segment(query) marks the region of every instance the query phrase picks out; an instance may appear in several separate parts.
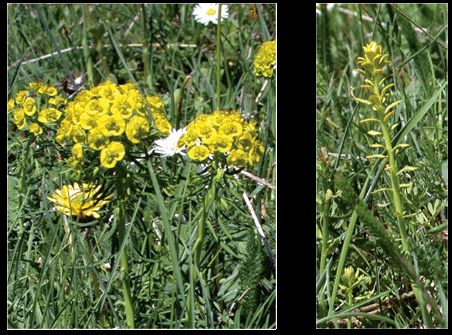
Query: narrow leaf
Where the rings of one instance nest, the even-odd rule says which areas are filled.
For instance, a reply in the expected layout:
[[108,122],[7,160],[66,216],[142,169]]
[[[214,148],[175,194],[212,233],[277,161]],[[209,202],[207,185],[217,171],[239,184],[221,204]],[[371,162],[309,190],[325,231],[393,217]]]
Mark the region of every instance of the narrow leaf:
[[392,145],[394,146],[398,144],[402,141],[404,137],[408,135],[409,133],[415,126],[419,121],[423,119],[424,115],[425,115],[442,92],[448,83],[444,82],[432,95],[429,100],[425,103],[399,132],[395,136],[392,141]]

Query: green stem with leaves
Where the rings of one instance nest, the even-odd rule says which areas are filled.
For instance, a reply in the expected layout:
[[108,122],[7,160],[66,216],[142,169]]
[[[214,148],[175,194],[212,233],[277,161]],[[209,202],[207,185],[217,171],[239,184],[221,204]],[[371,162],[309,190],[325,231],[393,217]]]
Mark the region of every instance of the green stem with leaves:
[[[369,90],[371,94],[368,100],[355,97],[352,88],[351,95],[357,101],[373,107],[376,118],[370,118],[359,121],[360,123],[367,122],[379,122],[382,132],[372,130],[367,132],[370,136],[376,136],[383,135],[385,146],[378,144],[371,145],[372,148],[385,148],[387,156],[379,154],[369,156],[366,158],[387,158],[390,166],[385,169],[390,172],[392,188],[390,189],[394,205],[394,211],[393,215],[397,217],[397,221],[402,242],[403,251],[408,254],[410,250],[408,245],[406,225],[403,214],[403,208],[400,193],[400,186],[398,176],[399,172],[395,158],[395,151],[404,147],[408,147],[408,144],[400,144],[393,147],[391,141],[390,130],[398,124],[396,123],[389,129],[389,118],[395,114],[394,107],[403,100],[396,101],[390,104],[385,109],[384,104],[389,96],[389,92],[394,83],[392,83],[380,89],[385,79],[383,75],[383,70],[385,66],[392,63],[386,59],[390,54],[382,54],[382,46],[373,41],[363,47],[364,51],[364,57],[358,57],[358,62],[364,69],[355,69],[366,77],[364,80],[365,84],[360,86]],[[429,319],[425,310],[425,306],[415,279],[412,286],[417,299],[420,304],[424,319]],[[372,192],[389,191],[385,188]],[[404,169],[414,170],[416,167],[405,167]]]
[[119,210],[118,220],[118,229],[120,250],[123,250],[120,256],[120,263],[122,271],[120,278],[123,285],[123,291],[127,324],[130,329],[134,329],[134,314],[131,294],[129,272],[127,254],[127,248],[122,248],[123,243],[128,243],[125,239],[126,234],[125,223],[125,211],[124,206],[127,195],[126,192],[126,188],[123,182],[126,177],[126,172],[123,166],[117,163],[117,168],[116,170],[118,174],[116,178],[116,186]]
[[381,126],[386,148],[387,153],[389,161],[389,167],[393,194],[393,198],[395,211],[394,215],[397,215],[398,224],[402,241],[403,249],[408,252],[409,248],[407,242],[407,233],[405,221],[403,215],[403,211],[400,193],[399,178],[398,180],[397,171],[398,171],[397,166],[394,155],[394,149],[392,146],[387,123],[388,122],[380,121]]

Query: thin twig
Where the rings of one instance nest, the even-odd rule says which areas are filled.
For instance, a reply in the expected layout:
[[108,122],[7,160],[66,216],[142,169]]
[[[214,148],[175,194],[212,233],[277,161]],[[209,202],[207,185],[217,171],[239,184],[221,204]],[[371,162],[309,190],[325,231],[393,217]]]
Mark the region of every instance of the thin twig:
[[[429,34],[427,30],[421,27],[415,22],[412,20],[404,13],[398,8],[395,6],[391,4],[389,5],[394,9],[401,15],[413,24],[421,31],[432,39],[434,39],[434,37],[430,34]],[[446,50],[448,50],[449,49],[436,40],[435,42],[445,49]]]
[[[51,53],[35,58],[23,61],[22,65],[35,62],[41,60],[54,56],[58,54],[58,51],[56,51]],[[185,44],[171,43],[166,46],[175,47],[173,46],[186,47],[195,47],[198,45],[194,44]],[[81,49],[84,48],[81,46],[75,46],[60,50],[61,53],[69,52],[69,51]],[[142,43],[139,43],[135,44],[120,44],[117,46],[122,47],[142,47]],[[16,61],[11,65],[6,69],[8,70],[16,65],[20,61]],[[152,46],[155,47],[161,47],[162,45],[158,43],[153,43]],[[105,48],[108,47],[112,47],[112,45],[106,44],[102,46]],[[94,48],[97,46],[90,45],[92,46],[88,46],[88,48]]]
[[247,177],[256,181],[262,184],[263,185],[268,187],[274,190],[276,190],[276,186],[270,183],[265,180],[254,175],[244,170],[243,169],[240,173]]
[[245,201],[249,211],[253,218],[253,220],[263,241],[266,248],[274,265],[276,266],[276,258],[272,251],[269,243],[255,213],[252,205],[245,191],[244,191],[242,195]]

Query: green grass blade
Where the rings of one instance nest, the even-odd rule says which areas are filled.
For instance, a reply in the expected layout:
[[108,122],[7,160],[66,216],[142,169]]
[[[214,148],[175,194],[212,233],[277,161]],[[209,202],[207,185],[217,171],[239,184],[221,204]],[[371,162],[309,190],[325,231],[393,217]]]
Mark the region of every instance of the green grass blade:
[[130,80],[134,83],[136,84],[137,82],[130,70],[128,66],[124,56],[121,51],[117,43],[113,33],[110,27],[108,29],[108,33],[113,46],[117,54],[120,59],[122,64],[126,70]]
[[148,161],[148,169],[155,191],[155,195],[156,195],[160,212],[164,226],[166,239],[168,240],[168,245],[170,252],[175,278],[183,304],[184,308],[186,304],[183,284],[181,270],[179,264],[179,260],[174,237],[173,233],[171,229],[171,223],[168,217],[168,210],[165,204],[164,199],[161,193],[160,187],[155,174],[154,170],[150,161]]
[[426,102],[413,116],[407,123],[396,135],[392,141],[393,147],[398,144],[402,142],[405,137],[413,130],[415,126],[424,116],[428,112],[431,107],[436,101],[439,96],[447,85],[449,83],[445,82],[441,86],[436,89],[430,98]]

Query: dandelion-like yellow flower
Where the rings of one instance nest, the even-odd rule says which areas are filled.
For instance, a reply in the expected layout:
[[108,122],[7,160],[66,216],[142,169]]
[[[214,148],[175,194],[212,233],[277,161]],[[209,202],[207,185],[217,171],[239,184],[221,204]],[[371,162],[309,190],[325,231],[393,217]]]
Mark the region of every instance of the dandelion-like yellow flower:
[[274,68],[276,64],[276,40],[272,41],[268,41],[262,44],[257,53],[254,63],[254,72],[255,76],[260,76],[268,78],[271,78],[273,75]]
[[85,183],[80,187],[78,183],[74,183],[73,185],[64,185],[61,190],[58,189],[50,196],[46,198],[55,204],[55,208],[66,216],[71,216],[76,219],[77,217],[80,222],[89,222],[96,218],[100,217],[98,211],[111,200],[113,194],[106,197],[98,193],[102,185],[96,185]]

